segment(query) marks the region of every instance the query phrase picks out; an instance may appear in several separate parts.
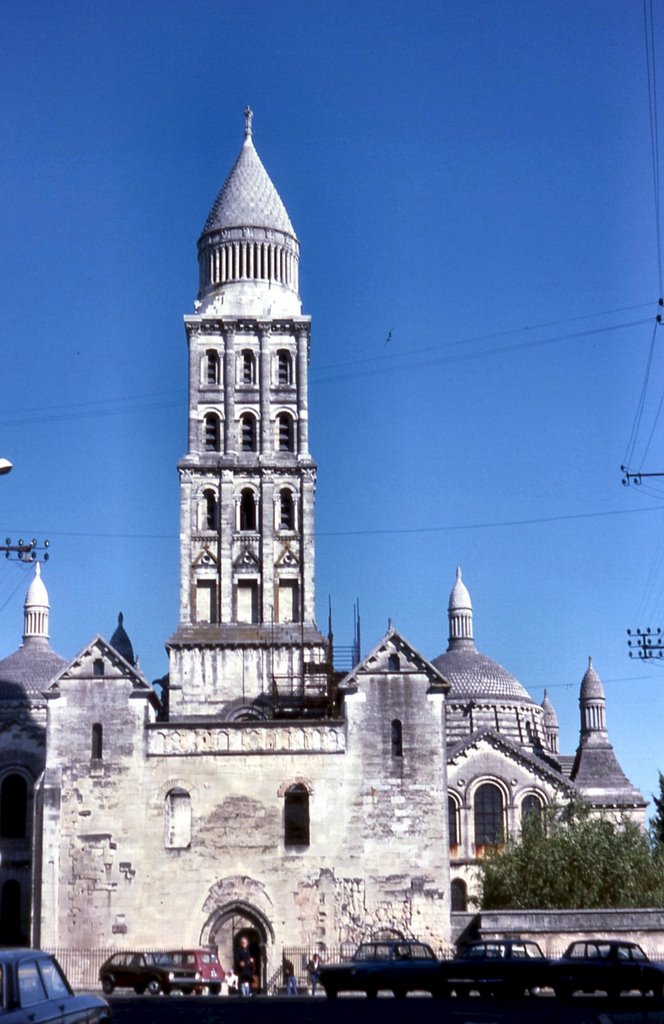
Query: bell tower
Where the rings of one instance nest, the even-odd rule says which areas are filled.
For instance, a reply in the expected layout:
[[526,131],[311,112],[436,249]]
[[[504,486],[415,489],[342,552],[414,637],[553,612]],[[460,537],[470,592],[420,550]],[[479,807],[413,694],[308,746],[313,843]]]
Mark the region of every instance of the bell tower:
[[305,669],[327,662],[327,643],[315,625],[314,560],[314,507],[316,467],[308,448],[308,379],[310,317],[302,315],[298,289],[299,243],[285,208],[253,145],[251,109],[246,109],[243,147],[209,214],[198,243],[199,289],[194,315],[184,316],[189,356],[188,451],[178,465],[180,480],[180,608],[178,629],[168,643],[170,666],[170,710],[180,715],[252,716],[278,692],[304,686]]

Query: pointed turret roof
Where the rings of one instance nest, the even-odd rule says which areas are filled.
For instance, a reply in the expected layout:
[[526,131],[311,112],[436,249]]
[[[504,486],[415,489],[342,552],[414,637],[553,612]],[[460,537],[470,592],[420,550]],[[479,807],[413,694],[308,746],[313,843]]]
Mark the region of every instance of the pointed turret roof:
[[252,133],[252,111],[248,107],[245,111],[245,137],[243,146],[237,159],[214,203],[206,221],[203,234],[221,229],[244,227],[257,227],[276,230],[295,237],[295,233],[285,207],[254,147]]
[[610,808],[645,807],[647,803],[643,796],[624,774],[608,737],[605,714],[606,699],[602,682],[589,657],[588,666],[581,683],[579,700],[581,715],[581,730],[580,739],[570,777],[579,792],[592,806]]
[[473,609],[469,592],[463,580],[461,568],[457,567],[455,580],[448,603],[449,638],[447,651],[434,659],[432,663],[451,684],[449,699],[473,699],[494,701],[502,698],[533,704],[532,698],[518,680],[499,664],[477,650],[473,633]]
[[34,576],[27,590],[24,605],[24,619],[23,644],[17,651],[0,661],[0,700],[14,700],[24,698],[40,700],[43,692],[54,677],[67,664],[66,659],[51,649],[49,642],[49,596],[41,576],[40,562],[36,562]]
[[110,640],[110,644],[128,663],[134,667],[136,666],[132,643],[123,625],[123,612],[118,613],[118,624]]

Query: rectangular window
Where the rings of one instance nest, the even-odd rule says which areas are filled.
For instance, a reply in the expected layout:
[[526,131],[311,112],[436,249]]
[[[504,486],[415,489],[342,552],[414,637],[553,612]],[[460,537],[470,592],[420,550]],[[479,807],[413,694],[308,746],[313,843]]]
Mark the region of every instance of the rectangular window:
[[214,580],[199,580],[196,585],[196,622],[207,622],[211,623],[216,621],[216,585]]
[[236,586],[237,621],[245,623],[255,623],[259,621],[258,614],[258,585],[256,581],[250,581],[240,580]]
[[281,581],[278,588],[278,621],[282,623],[296,622],[300,621],[299,607],[299,589],[297,581],[293,580]]

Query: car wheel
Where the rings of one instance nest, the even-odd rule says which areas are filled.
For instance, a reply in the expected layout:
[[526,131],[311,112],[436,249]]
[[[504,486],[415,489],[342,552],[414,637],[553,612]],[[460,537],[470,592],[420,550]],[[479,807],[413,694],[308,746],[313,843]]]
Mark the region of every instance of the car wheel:
[[220,994],[221,988],[220,984],[213,984],[208,987],[208,991],[210,995],[214,995],[215,996]]
[[400,999],[404,999],[407,995],[407,991],[402,987],[398,986],[393,988],[393,994],[394,998]]
[[329,999],[336,999],[338,994],[336,989],[329,987],[325,988],[326,997]]
[[573,995],[573,990],[571,986],[567,985],[562,985],[560,984],[555,986],[554,991],[557,999],[563,1001],[567,1001],[571,999]]
[[373,999],[377,998],[378,992],[378,988],[376,984],[368,984],[366,988],[366,994],[367,998]]
[[134,986],[134,990],[137,995],[141,995],[144,993],[145,989],[145,985],[141,984],[137,984],[135,985]]
[[102,989],[104,994],[108,995],[112,994],[115,988],[115,984],[114,980],[112,976],[105,976],[102,981]]
[[158,978],[151,978],[147,984],[146,990],[149,994],[154,996],[161,994],[162,990],[162,984]]

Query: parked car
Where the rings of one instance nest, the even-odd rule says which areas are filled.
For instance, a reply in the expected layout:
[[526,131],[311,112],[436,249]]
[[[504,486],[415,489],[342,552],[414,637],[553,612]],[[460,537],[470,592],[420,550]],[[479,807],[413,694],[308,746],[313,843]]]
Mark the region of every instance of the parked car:
[[405,940],[379,940],[360,944],[350,962],[322,966],[320,974],[320,982],[328,998],[334,998],[341,992],[364,992],[369,997],[376,997],[380,990],[391,990],[396,997],[404,997],[409,991],[427,991],[438,995],[440,976],[440,963],[430,946],[422,942]]
[[638,944],[627,941],[596,938],[572,942],[561,958],[552,962],[552,979],[556,995],[560,998],[568,998],[578,991],[587,993],[601,991],[611,998],[616,998],[623,992],[636,990],[644,994],[651,992],[660,999],[664,994],[664,963],[650,960]]
[[74,994],[57,960],[49,954],[33,949],[7,949],[0,950],[0,1014],[3,1024],[105,1024],[111,1020],[111,1010],[106,1000],[98,996],[85,994]]
[[201,982],[195,991],[205,994],[218,995],[225,977],[225,973],[215,951],[211,949],[187,949],[168,952],[177,966],[189,967],[197,971],[200,976]]
[[191,994],[201,982],[201,975],[195,968],[175,963],[171,954],[164,952],[136,951],[127,951],[114,954],[103,963],[99,972],[99,977],[104,993],[110,995],[115,988],[126,987],[133,988],[137,994],[147,993],[151,995],[168,994],[175,992]]
[[444,982],[443,989],[445,994],[455,993],[459,996],[464,996],[476,991],[483,995],[500,995],[516,997],[534,993],[550,984],[550,963],[536,942],[522,939],[494,939],[476,941],[467,945],[457,958],[441,963],[441,972]]

